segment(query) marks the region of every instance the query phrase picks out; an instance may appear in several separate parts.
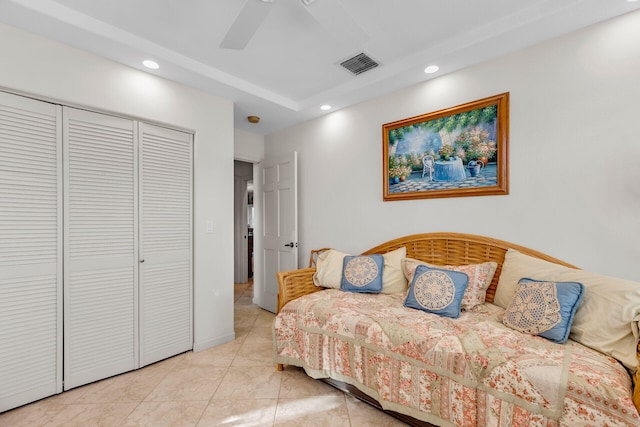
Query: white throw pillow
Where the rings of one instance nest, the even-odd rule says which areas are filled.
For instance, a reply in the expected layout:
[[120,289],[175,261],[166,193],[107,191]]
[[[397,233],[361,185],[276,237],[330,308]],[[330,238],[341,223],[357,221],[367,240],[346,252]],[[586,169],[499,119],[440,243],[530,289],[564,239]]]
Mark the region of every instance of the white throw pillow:
[[340,289],[340,285],[342,276],[342,272],[344,257],[350,255],[333,249],[330,249],[319,254],[316,261],[316,271],[313,276],[314,284],[319,287],[336,289]]
[[[344,257],[350,255],[346,253],[331,249],[321,253],[318,257],[316,263],[316,271],[313,276],[313,281],[316,286],[327,288],[340,289]],[[383,287],[381,292],[386,294],[404,292],[408,289],[408,284],[401,267],[401,260],[406,257],[406,247],[402,247],[393,251],[383,254],[384,261],[383,276]]]
[[615,358],[625,365],[631,372],[635,372],[639,363],[636,357],[640,317],[640,283],[570,268],[535,258],[521,253],[510,248],[505,255],[505,259],[495,295],[494,304],[506,308],[513,297],[519,279],[526,278],[549,281],[582,283],[585,288],[584,298],[575,315],[571,330],[570,339]]

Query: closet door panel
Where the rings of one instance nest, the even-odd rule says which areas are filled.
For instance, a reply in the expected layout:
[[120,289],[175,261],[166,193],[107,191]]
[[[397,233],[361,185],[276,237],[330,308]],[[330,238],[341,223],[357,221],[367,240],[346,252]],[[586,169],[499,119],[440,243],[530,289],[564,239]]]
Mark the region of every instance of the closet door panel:
[[140,361],[143,366],[185,351],[192,349],[192,203],[192,134],[140,123],[140,168],[141,172],[140,185],[140,257],[145,261],[140,264]]
[[64,354],[65,390],[97,380],[138,368],[137,301],[137,187],[137,124],[130,120],[69,108],[64,108],[65,202],[64,302]]
[[62,391],[62,241],[61,108],[55,105],[0,92],[0,412]]

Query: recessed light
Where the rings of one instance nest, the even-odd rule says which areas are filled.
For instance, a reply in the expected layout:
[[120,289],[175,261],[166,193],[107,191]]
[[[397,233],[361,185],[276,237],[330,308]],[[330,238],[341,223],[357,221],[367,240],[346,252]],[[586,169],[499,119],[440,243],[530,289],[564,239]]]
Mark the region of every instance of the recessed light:
[[159,68],[159,64],[156,62],[152,60],[144,60],[143,63],[144,66],[151,69],[157,69]]
[[425,73],[430,74],[437,72],[439,69],[440,68],[436,65],[429,65],[431,66],[427,66],[424,70]]
[[320,107],[321,110],[326,111],[330,110],[332,108],[331,105],[325,104]]

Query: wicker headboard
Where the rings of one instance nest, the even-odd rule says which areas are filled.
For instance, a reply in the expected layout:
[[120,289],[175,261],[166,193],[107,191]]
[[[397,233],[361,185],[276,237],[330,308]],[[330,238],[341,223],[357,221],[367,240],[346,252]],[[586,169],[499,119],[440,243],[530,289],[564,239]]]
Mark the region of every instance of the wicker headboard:
[[364,252],[364,254],[385,253],[404,246],[407,250],[407,257],[439,265],[457,265],[474,264],[491,261],[496,262],[498,266],[495,274],[486,296],[486,302],[493,302],[498,281],[504,260],[506,251],[511,248],[528,255],[558,264],[572,268],[576,267],[557,259],[531,249],[504,241],[476,235],[456,233],[426,233],[406,236],[384,243]]
[[[570,264],[537,251],[501,240],[471,234],[439,232],[409,235],[389,241],[363,252],[363,254],[379,254],[386,253],[404,246],[407,250],[407,257],[412,258],[439,265],[456,265],[473,264],[491,261],[496,262],[498,266],[495,274],[486,296],[486,302],[493,302],[506,251],[511,248],[525,254],[571,268],[578,268]],[[318,291],[322,289],[315,286],[312,280],[317,254],[329,249],[327,248],[312,251],[310,258],[309,268],[305,269],[278,273],[279,288],[278,303],[278,311],[289,301],[306,294]]]

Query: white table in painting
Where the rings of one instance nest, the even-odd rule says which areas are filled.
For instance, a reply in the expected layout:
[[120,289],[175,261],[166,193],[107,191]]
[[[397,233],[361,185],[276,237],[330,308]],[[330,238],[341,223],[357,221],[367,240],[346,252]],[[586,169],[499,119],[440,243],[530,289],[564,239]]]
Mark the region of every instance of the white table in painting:
[[435,162],[434,175],[434,180],[439,181],[453,181],[464,180],[466,177],[466,175],[462,160],[458,157],[451,159],[447,161],[443,160],[439,160]]

